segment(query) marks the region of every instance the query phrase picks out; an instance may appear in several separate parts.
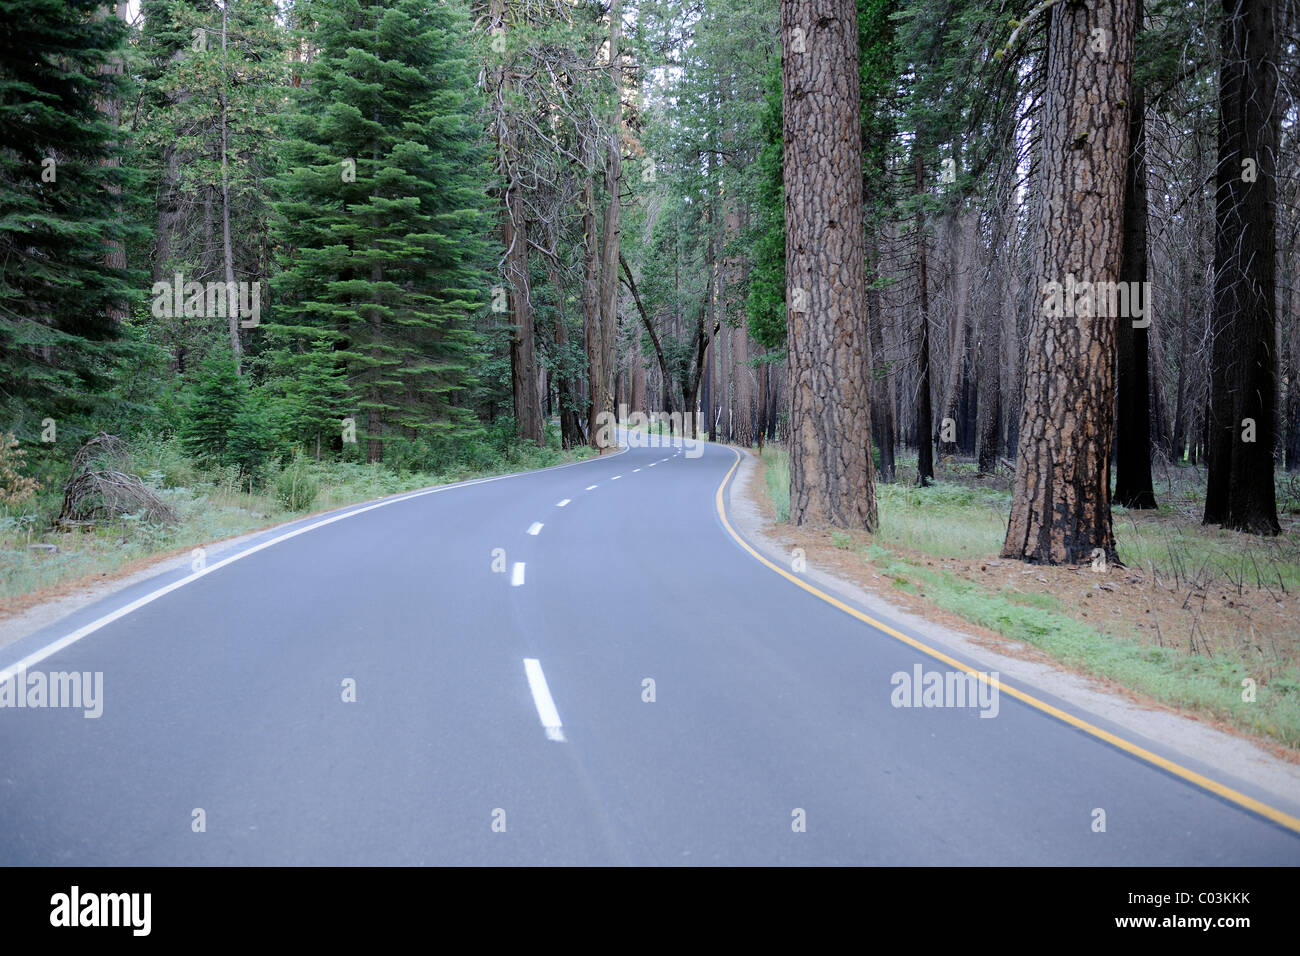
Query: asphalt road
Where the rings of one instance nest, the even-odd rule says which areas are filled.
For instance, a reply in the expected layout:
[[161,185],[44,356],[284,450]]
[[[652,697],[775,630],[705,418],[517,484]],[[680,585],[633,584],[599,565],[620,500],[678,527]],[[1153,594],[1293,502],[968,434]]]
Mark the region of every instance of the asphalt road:
[[[174,571],[120,593],[0,652],[0,669],[166,585],[182,584],[30,665],[33,671],[103,672],[102,716],[90,720],[76,709],[0,708],[0,864],[1298,864],[1300,835],[1003,693],[992,720],[973,707],[895,707],[892,674],[944,665],[784,580],[744,551],[718,520],[714,495],[736,457],[710,445],[695,461],[674,449],[635,449],[591,462],[413,496],[308,530],[195,577]],[[262,545],[319,518],[264,534]],[[1096,809],[1105,810],[1105,832],[1095,832]]]

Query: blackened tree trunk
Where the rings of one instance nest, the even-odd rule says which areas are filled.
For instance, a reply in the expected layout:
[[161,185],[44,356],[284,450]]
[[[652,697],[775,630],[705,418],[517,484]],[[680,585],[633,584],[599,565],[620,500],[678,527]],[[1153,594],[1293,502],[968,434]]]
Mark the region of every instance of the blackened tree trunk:
[[[883,483],[893,483],[895,479],[894,423],[889,398],[889,368],[883,363],[884,349],[882,325],[884,318],[879,288],[875,285],[874,278],[867,290],[867,308],[872,364],[868,371],[871,382],[871,411],[873,444],[880,457],[879,478]],[[879,259],[874,238],[870,244],[872,255],[871,261],[873,272],[878,267]]]
[[1043,303],[1033,310],[1029,326],[1014,494],[1002,556],[1037,563],[1079,563],[1101,554],[1116,563],[1108,476],[1113,436],[1116,319],[1089,309],[1081,316],[1059,307],[1070,303],[1072,280],[1115,283],[1121,264],[1135,11],[1135,0],[1099,0],[1089,5],[1060,4],[1052,9],[1048,30],[1047,82],[1042,111],[1040,183],[1034,276]]
[[992,475],[997,465],[1000,431],[999,397],[1000,383],[999,367],[1000,363],[1002,316],[996,308],[991,307],[985,312],[979,347],[977,414],[976,428],[978,468],[979,474]]
[[790,439],[790,520],[797,525],[821,523],[874,530],[877,522],[873,470],[868,450],[871,427],[866,370],[870,362],[865,315],[865,248],[863,218],[857,13],[855,0],[782,0],[781,11],[788,341],[792,380]]
[[1274,490],[1278,359],[1275,349],[1276,158],[1278,119],[1276,106],[1278,46],[1274,23],[1275,5],[1267,0],[1225,0],[1220,74],[1213,335],[1206,449],[1208,476],[1204,522],[1255,534],[1270,535],[1280,533]]
[[[1115,502],[1131,509],[1152,509],[1157,507],[1151,473],[1151,433],[1148,329],[1151,319],[1151,302],[1144,301],[1143,317],[1118,316],[1118,338]],[[1129,284],[1130,290],[1142,288],[1147,279],[1147,221],[1148,211],[1145,152],[1144,95],[1141,86],[1135,85],[1132,93],[1129,125],[1130,151],[1125,185],[1123,251],[1120,280]],[[1137,0],[1135,16],[1137,28],[1141,26],[1142,0]]]
[[916,221],[918,252],[918,285],[919,307],[918,391],[915,430],[915,439],[918,452],[918,485],[923,487],[934,481],[932,412],[931,399],[927,255],[924,214],[920,201],[924,193],[924,168],[919,149],[914,145],[913,152],[914,183],[918,202]]

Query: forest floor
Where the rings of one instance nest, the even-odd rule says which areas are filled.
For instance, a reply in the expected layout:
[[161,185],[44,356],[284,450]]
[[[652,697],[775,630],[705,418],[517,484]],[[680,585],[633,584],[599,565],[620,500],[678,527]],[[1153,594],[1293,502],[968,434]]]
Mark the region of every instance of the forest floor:
[[0,620],[109,582],[124,581],[164,561],[188,555],[194,548],[209,548],[276,525],[353,504],[423,488],[567,463],[594,455],[589,447],[574,449],[514,447],[477,467],[457,466],[444,473],[396,470],[379,465],[345,462],[308,462],[307,469],[318,490],[306,508],[294,509],[277,493],[275,475],[269,475],[251,489],[234,469],[205,471],[178,453],[174,442],[141,443],[133,451],[134,468],[175,512],[178,520],[165,524],[140,521],[131,516],[69,529],[54,526],[62,493],[53,486],[40,499],[17,514],[0,507]]
[[936,621],[953,624],[1004,648],[1006,639],[1024,642],[1023,656],[1049,660],[1206,721],[1260,739],[1279,755],[1300,763],[1300,500],[1295,483],[1279,475],[1279,511],[1284,533],[1275,539],[1263,539],[1200,525],[1205,472],[1189,466],[1157,470],[1158,511],[1115,510],[1115,530],[1122,566],[1096,570],[1089,565],[1045,568],[999,557],[1011,500],[1011,475],[978,476],[973,462],[945,458],[936,465],[936,483],[924,489],[915,486],[915,460],[900,460],[896,484],[876,484],[880,525],[877,534],[792,527],[788,522],[788,456],[783,448],[768,446],[759,458],[760,476],[749,488],[755,502],[772,523],[769,533],[788,548],[803,547],[809,562],[844,577],[900,607]]

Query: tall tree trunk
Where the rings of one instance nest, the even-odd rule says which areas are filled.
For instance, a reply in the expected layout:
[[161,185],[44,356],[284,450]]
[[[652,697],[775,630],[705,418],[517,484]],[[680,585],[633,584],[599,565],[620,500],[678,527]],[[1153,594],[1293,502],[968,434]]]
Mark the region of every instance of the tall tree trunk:
[[959,403],[961,399],[961,386],[965,371],[966,359],[969,291],[971,279],[974,243],[979,225],[978,214],[959,213],[953,219],[957,232],[953,244],[957,252],[953,310],[953,325],[949,351],[949,365],[945,379],[943,398],[941,405],[941,435],[945,424],[950,423],[952,441],[944,441],[939,436],[937,443],[940,455],[955,455],[960,451],[956,425],[959,420]]
[[[1117,563],[1112,525],[1109,478],[1114,416],[1115,318],[1072,314],[1073,280],[1114,283],[1121,267],[1125,178],[1128,153],[1128,118],[1135,21],[1134,0],[1098,0],[1090,5],[1059,4],[1051,10],[1048,32],[1047,86],[1040,115],[1042,125],[1037,250],[1034,274],[1040,299],[1030,321],[1014,493],[1003,556],[1038,563],[1077,563],[1103,554],[1108,562]],[[1050,307],[1053,282],[1064,309]]]
[[238,296],[235,285],[231,231],[230,198],[228,162],[228,101],[226,92],[227,76],[226,58],[227,44],[227,5],[222,5],[222,86],[219,101],[220,115],[222,249],[227,295],[226,311],[232,351],[235,360],[237,373],[242,373],[242,350],[239,333]]
[[1279,534],[1274,485],[1278,358],[1275,352],[1276,158],[1278,119],[1276,106],[1278,50],[1274,21],[1275,5],[1267,0],[1224,0],[1218,145],[1212,365],[1206,449],[1208,472],[1204,522],[1255,534]]
[[877,236],[873,228],[868,244],[870,256],[870,268],[867,275],[866,310],[872,365],[866,371],[870,380],[871,411],[873,444],[880,457],[879,478],[883,483],[892,483],[895,479],[894,421],[890,399],[888,369],[883,363],[884,350],[883,331],[884,317],[880,292],[876,282],[880,262]]
[[[1131,509],[1153,509],[1157,507],[1151,473],[1151,439],[1148,329],[1151,319],[1151,303],[1144,300],[1144,316],[1139,320],[1131,315],[1118,317],[1118,338],[1115,502]],[[1145,154],[1144,90],[1136,83],[1132,89],[1129,123],[1130,150],[1125,185],[1122,264],[1119,281],[1129,284],[1131,302],[1135,294],[1132,290],[1144,288],[1147,280],[1147,225],[1148,209]],[[1135,28],[1140,31],[1143,17],[1143,0],[1135,0]]]
[[861,318],[865,313],[865,246],[863,216],[857,14],[855,0],[781,0],[786,251],[786,280],[789,288],[788,343],[792,374],[790,458],[790,520],[797,525],[828,523],[837,527],[875,529],[877,521],[873,468],[868,452],[871,423],[865,370],[871,366],[869,339]]
[[[977,414],[977,452],[978,470],[980,474],[992,475],[997,465],[1000,427],[999,405],[1000,363],[1002,317],[999,309],[990,304],[985,313],[980,334],[979,351]],[[999,264],[998,269],[1006,269],[1005,264]]]
[[595,186],[593,176],[587,176],[584,185],[583,210],[583,258],[584,268],[582,292],[584,335],[584,344],[588,365],[588,384],[585,417],[588,443],[595,447],[598,440],[598,430],[594,416],[606,407],[604,388],[606,379],[601,330],[600,266],[595,203]]
[[[97,107],[114,131],[114,139],[108,144],[112,155],[101,162],[104,166],[115,169],[121,167],[121,158],[118,151],[122,109],[120,99],[114,98],[97,102]],[[105,265],[112,269],[126,270],[127,262],[124,243],[119,239],[112,239],[107,242],[108,249],[105,255]],[[101,7],[96,12],[96,19],[106,19],[111,16],[121,19],[125,22],[129,20],[128,3],[118,3],[111,8]],[[115,55],[108,58],[99,68],[99,73],[107,75],[119,75],[124,69],[121,56]],[[125,304],[119,301],[111,304],[107,310],[109,318],[116,324],[124,322],[128,315]],[[110,195],[119,196],[122,189],[114,183],[106,187]]]
[[[1291,298],[1291,325],[1289,337],[1287,390],[1286,397],[1286,440],[1285,465],[1288,473],[1300,472],[1300,274],[1292,277]],[[1296,263],[1298,249],[1294,250],[1289,262]]]
[[518,184],[511,184],[506,205],[507,212],[503,221],[503,238],[506,248],[506,266],[511,324],[510,350],[512,381],[512,392],[518,437],[541,445],[543,441],[541,406],[535,345],[535,311],[532,303],[527,228]]
[[[609,76],[612,87],[613,105],[605,165],[605,187],[607,202],[604,219],[600,263],[599,292],[600,311],[599,326],[600,371],[602,377],[599,393],[592,396],[599,404],[595,412],[614,412],[616,373],[615,349],[618,321],[619,281],[619,254],[621,230],[622,141],[621,52],[622,0],[612,0],[610,11]],[[593,427],[591,432],[594,444],[600,431]]]
[[[543,257],[549,283],[556,301],[554,337],[557,352],[559,373],[556,377],[562,447],[568,449],[584,442],[578,420],[578,399],[576,385],[569,373],[568,352],[567,302],[563,278],[559,262],[548,255]],[[557,248],[553,240],[551,249]]]
[[927,255],[924,212],[919,202],[925,191],[923,162],[918,146],[913,144],[913,165],[914,185],[918,201],[916,220],[918,255],[919,336],[918,367],[915,437],[918,453],[918,485],[923,487],[934,481],[933,456],[933,423],[932,418]]

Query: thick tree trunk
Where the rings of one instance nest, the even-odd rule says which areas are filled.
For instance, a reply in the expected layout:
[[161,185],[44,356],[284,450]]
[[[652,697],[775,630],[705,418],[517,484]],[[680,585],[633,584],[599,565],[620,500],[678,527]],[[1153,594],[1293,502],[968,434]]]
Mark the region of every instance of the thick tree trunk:
[[1206,454],[1208,473],[1204,522],[1255,534],[1270,535],[1280,533],[1274,490],[1274,459],[1278,358],[1275,352],[1276,157],[1278,121],[1276,105],[1278,50],[1274,21],[1275,5],[1267,0],[1224,0],[1216,204],[1215,276],[1210,400],[1208,410]]
[[1048,31],[1047,87],[1042,109],[1039,218],[1034,276],[1039,297],[1030,319],[1014,494],[1003,556],[1038,563],[1078,563],[1101,555],[1117,564],[1111,516],[1109,466],[1113,435],[1116,319],[1089,308],[1075,316],[1074,281],[1115,283],[1121,266],[1125,174],[1128,152],[1128,112],[1133,52],[1134,0],[1098,0],[1089,6],[1060,4],[1052,9]]
[[[1131,315],[1118,317],[1118,338],[1115,502],[1131,509],[1153,509],[1157,507],[1151,474],[1151,439],[1148,329],[1151,319],[1151,304],[1144,301],[1144,315],[1139,319]],[[1143,288],[1147,278],[1147,221],[1148,211],[1145,152],[1144,95],[1140,85],[1132,90],[1129,124],[1130,149],[1125,188],[1122,262],[1119,281],[1129,284],[1130,289]],[[1135,22],[1140,30],[1142,14],[1142,0],[1136,0]]]
[[789,288],[788,341],[792,373],[790,463],[790,520],[797,525],[821,523],[874,530],[877,522],[873,469],[868,450],[871,427],[867,380],[863,372],[871,364],[868,334],[861,319],[865,312],[865,247],[863,221],[857,14],[855,0],[782,0],[781,9],[786,260],[786,280]]

